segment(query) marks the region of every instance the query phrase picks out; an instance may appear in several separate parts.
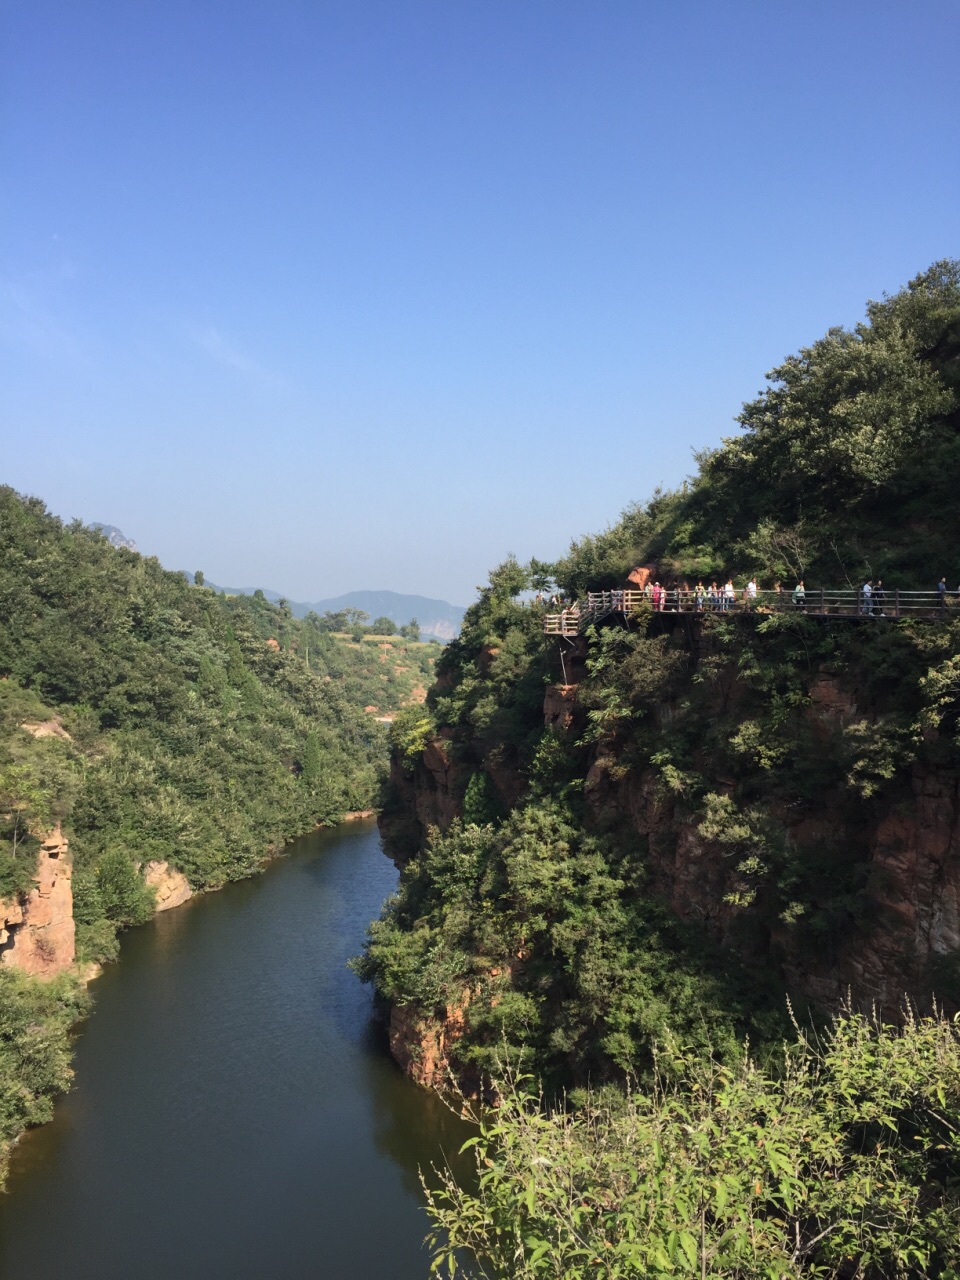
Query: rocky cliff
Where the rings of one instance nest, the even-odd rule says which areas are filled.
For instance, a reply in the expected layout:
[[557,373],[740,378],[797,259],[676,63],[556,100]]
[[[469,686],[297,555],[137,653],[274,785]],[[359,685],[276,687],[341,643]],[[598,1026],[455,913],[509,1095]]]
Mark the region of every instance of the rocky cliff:
[[[774,963],[782,973],[788,989],[825,1008],[838,1009],[850,995],[858,1005],[881,1004],[887,1011],[900,1009],[905,993],[924,1003],[929,999],[932,973],[960,950],[960,780],[956,771],[913,766],[909,781],[911,796],[878,813],[865,829],[851,831],[840,801],[825,796],[821,815],[793,821],[784,813],[786,837],[800,856],[856,841],[866,846],[862,874],[865,889],[856,916],[840,923],[818,951],[799,943],[787,926],[760,929],[748,949],[759,963]],[[654,770],[619,778],[601,749],[588,771],[585,793],[594,821],[626,820],[631,830],[647,842],[651,887],[680,919],[701,921],[719,942],[744,948],[742,924],[751,911],[733,902],[740,878],[726,847],[703,836],[698,820],[687,818],[665,794]]]
[[75,960],[75,925],[73,916],[72,871],[67,840],[58,826],[44,841],[38,855],[33,888],[13,901],[0,903],[0,962],[20,969],[29,974],[47,977],[68,969]]
[[[582,639],[565,654],[562,680],[544,686],[542,728],[576,760],[584,825],[622,848],[639,849],[645,892],[747,966],[777,976],[782,989],[823,1009],[836,1010],[847,1000],[897,1013],[907,995],[926,1006],[933,991],[947,1007],[957,1003],[960,948],[960,772],[952,732],[929,725],[920,733],[915,693],[904,703],[905,674],[878,694],[874,677],[878,652],[899,642],[840,630],[830,661],[816,659],[816,645],[827,646],[826,631],[804,638],[812,649],[789,661],[747,621],[740,641],[708,642],[679,624],[656,644],[675,644],[683,668],[665,666],[649,694],[649,712],[629,728],[585,733],[590,707],[598,705]],[[393,763],[393,802],[380,820],[386,843],[404,862],[433,826],[445,832],[461,814],[466,781],[481,760],[470,725],[443,726],[412,766]],[[415,1003],[393,1009],[390,1046],[412,1078],[434,1085],[447,1071],[475,996],[427,1012]],[[529,783],[529,768],[506,769],[503,751],[490,753],[483,767],[507,811]],[[750,869],[752,826],[763,828],[781,879]],[[776,660],[789,675],[789,696],[773,688],[768,672],[759,698],[757,669]],[[853,747],[870,741],[874,753],[908,737],[913,745],[900,756],[878,762]],[[704,815],[727,800],[739,825],[733,834]],[[897,739],[890,726],[906,705],[915,727]],[[797,905],[783,903],[786,865],[795,869]],[[664,762],[680,741],[687,743],[683,769]],[[862,769],[877,767],[876,785],[862,786]],[[922,647],[940,643],[927,631],[914,641]],[[651,663],[668,651],[650,646]],[[646,688],[641,670],[632,687]],[[882,647],[864,654],[864,642]],[[480,675],[490,660],[481,653]]]
[[159,913],[181,905],[193,896],[193,891],[185,875],[171,866],[167,861],[150,861],[143,868],[144,882],[156,892],[156,912]]
[[[34,976],[51,977],[72,968],[76,957],[72,885],[72,868],[68,841],[58,825],[44,840],[38,854],[32,889],[10,900],[0,900],[0,962]],[[144,882],[155,891],[157,913],[179,906],[194,895],[186,876],[164,861],[152,861],[143,868]]]

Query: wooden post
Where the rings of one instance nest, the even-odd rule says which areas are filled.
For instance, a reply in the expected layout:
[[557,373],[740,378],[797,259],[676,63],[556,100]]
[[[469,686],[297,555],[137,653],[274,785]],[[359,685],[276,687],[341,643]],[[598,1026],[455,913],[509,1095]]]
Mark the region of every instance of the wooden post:
[[824,589],[821,585],[820,592],[820,611],[821,615],[825,614],[825,606]]
[[898,620],[901,616],[900,609],[900,595],[899,588],[896,588],[894,593],[895,597],[895,616]]

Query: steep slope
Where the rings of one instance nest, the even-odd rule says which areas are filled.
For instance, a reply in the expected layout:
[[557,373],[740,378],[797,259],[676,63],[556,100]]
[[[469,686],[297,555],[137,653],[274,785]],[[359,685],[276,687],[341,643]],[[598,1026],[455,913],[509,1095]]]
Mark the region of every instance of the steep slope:
[[200,891],[255,872],[266,857],[296,835],[373,804],[385,752],[384,730],[366,705],[397,709],[428,678],[436,646],[401,643],[387,655],[374,645],[357,646],[311,628],[265,600],[224,599],[80,524],[65,526],[46,512],[42,503],[2,488],[0,492],[0,1157],[23,1126],[49,1117],[52,1096],[70,1081],[68,1029],[84,1005],[75,968],[116,956],[118,932]]
[[[392,1006],[394,1050],[417,1078],[436,1083],[449,1062],[467,1076],[489,1069],[503,1050],[565,1084],[646,1070],[654,1043],[673,1033],[700,1051],[731,1051],[745,1032],[756,1047],[782,1035],[787,993],[820,1009],[836,1007],[846,992],[896,1011],[904,992],[954,1008],[960,1001],[960,745],[960,626],[951,607],[931,621],[894,622],[781,614],[615,616],[575,640],[543,637],[542,617],[516,600],[545,569],[508,562],[496,569],[442,660],[426,707],[397,718],[382,826],[404,868],[400,895],[373,929],[361,969]],[[756,574],[765,586],[797,573],[813,588],[883,574],[888,587],[932,587],[942,572],[954,576],[960,503],[950,479],[959,438],[960,263],[939,263],[894,297],[869,307],[867,322],[851,333],[838,330],[774,371],[770,388],[743,410],[744,435],[706,457],[691,485],[633,508],[606,533],[580,540],[552,571],[567,594],[623,585],[634,566],[652,563],[662,578]]]

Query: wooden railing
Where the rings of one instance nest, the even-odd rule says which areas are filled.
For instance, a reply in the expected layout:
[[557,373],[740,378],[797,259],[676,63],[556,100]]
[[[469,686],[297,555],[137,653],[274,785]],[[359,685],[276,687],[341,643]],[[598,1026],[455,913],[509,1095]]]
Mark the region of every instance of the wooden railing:
[[632,589],[588,593],[586,600],[544,616],[544,631],[546,635],[576,636],[590,625],[612,614],[627,616],[646,606],[658,612],[700,614],[709,613],[766,614],[778,612],[887,621],[910,617],[942,623],[960,607],[960,594],[896,589],[877,591],[868,596],[861,589],[839,588],[817,588],[807,590],[802,598],[796,598],[792,590],[759,590],[753,596],[738,588],[733,597],[725,596],[721,587],[720,593],[700,598],[694,590],[664,589],[656,602],[647,591]]

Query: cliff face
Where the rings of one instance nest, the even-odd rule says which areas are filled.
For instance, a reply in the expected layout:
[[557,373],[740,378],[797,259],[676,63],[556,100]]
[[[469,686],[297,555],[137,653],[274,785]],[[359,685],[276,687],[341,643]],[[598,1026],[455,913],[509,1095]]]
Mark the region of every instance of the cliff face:
[[[774,926],[753,941],[759,962],[776,964],[789,989],[835,1010],[849,995],[860,1004],[877,1002],[887,1009],[898,1009],[907,993],[924,1002],[930,998],[930,974],[960,947],[960,773],[928,763],[910,768],[909,787],[852,820],[842,791],[824,790],[814,812],[796,818],[782,801],[772,806],[790,845],[801,857],[856,844],[863,848],[862,891],[857,918],[843,921],[818,951],[798,944],[788,928]],[[684,818],[677,804],[666,800],[653,770],[619,776],[602,744],[595,752],[586,776],[585,796],[594,821],[601,825],[622,820],[647,843],[653,887],[679,918],[702,921],[722,943],[741,944],[744,911],[730,903],[738,876],[728,850],[702,836],[699,821]],[[865,714],[848,685],[834,672],[821,670],[809,679],[804,718],[826,751],[830,737]],[[550,723],[550,697],[544,710]]]
[[72,872],[67,841],[58,826],[45,840],[39,852],[33,887],[25,896],[25,901],[0,902],[0,962],[20,969],[29,974],[47,977],[63,971],[73,964],[75,957],[75,925],[73,917]]
[[[461,1002],[443,1007],[442,1016],[426,1016],[412,1004],[392,1006],[390,1013],[389,1038],[391,1054],[402,1069],[414,1082],[428,1088],[443,1089],[449,1086],[454,1076],[451,1065],[457,1043],[463,1035],[471,991],[465,989]],[[473,1092],[472,1083],[464,1078],[463,1070],[458,1070],[457,1077],[461,1090],[468,1094]]]
[[[737,905],[738,860],[724,844],[702,835],[702,813],[690,814],[680,798],[670,794],[656,770],[626,765],[615,742],[600,740],[582,754],[587,824],[596,830],[617,831],[643,843],[650,890],[680,919],[700,924],[722,946],[735,948],[751,962],[779,973],[787,989],[823,1007],[835,1009],[850,996],[862,1006],[878,1001],[886,1010],[897,1010],[906,994],[929,1002],[933,975],[960,950],[960,771],[927,763],[910,766],[901,786],[887,800],[851,810],[842,791],[823,791],[812,811],[773,800],[768,807],[782,827],[787,845],[802,860],[857,847],[860,884],[857,904],[813,947],[809,937],[757,910],[763,904]],[[382,823],[387,845],[402,825],[409,846],[421,840],[430,825],[446,830],[459,813],[464,780],[451,760],[451,731],[428,745],[411,774],[394,765],[394,780],[402,801]],[[446,1069],[446,1055],[463,1013],[437,1021],[395,1011],[394,1053],[416,1079],[429,1083]],[[836,675],[822,670],[810,678],[804,715],[814,735],[826,740],[864,714],[855,697]],[[543,709],[545,726],[575,740],[584,722],[576,683],[547,685]],[[515,776],[507,783],[490,770],[498,791],[514,800],[524,781]],[[714,775],[711,786],[720,793],[733,787]],[[665,703],[658,714],[668,723],[673,710]],[[735,688],[726,695],[734,705],[738,696]]]
[[[777,965],[789,989],[833,1010],[849,996],[861,1006],[877,1001],[888,1011],[898,1009],[906,993],[925,1003],[930,997],[930,972],[960,949],[960,780],[955,772],[913,767],[911,779],[912,799],[877,817],[867,829],[854,833],[847,828],[842,808],[826,796],[821,816],[786,823],[787,837],[799,852],[855,839],[866,842],[865,887],[859,919],[840,926],[818,952],[798,946],[788,927],[770,928],[753,939],[751,949],[756,963]],[[742,946],[742,923],[750,908],[739,908],[728,901],[738,882],[728,850],[702,836],[698,823],[679,816],[676,805],[664,799],[653,771],[616,779],[602,750],[588,771],[586,800],[596,821],[622,820],[647,843],[651,886],[679,918],[701,922],[723,944]]]
[[[72,872],[68,841],[58,825],[45,839],[39,852],[31,890],[18,898],[0,902],[0,962],[34,976],[51,977],[70,968],[76,960],[75,934],[76,928],[73,913]],[[155,890],[157,913],[179,906],[193,896],[193,891],[184,874],[163,861],[148,862],[143,870],[144,882]]]
[[460,806],[466,783],[464,771],[451,756],[451,734],[448,730],[427,743],[422,755],[412,770],[406,769],[394,755],[391,759],[389,782],[393,801],[378,813],[378,824],[387,847],[398,863],[417,850],[429,827],[436,827],[445,831],[460,813]]
[[171,866],[167,861],[152,861],[147,863],[143,869],[143,877],[146,884],[154,889],[156,894],[156,912],[159,913],[181,905],[193,896],[193,891],[185,875]]

